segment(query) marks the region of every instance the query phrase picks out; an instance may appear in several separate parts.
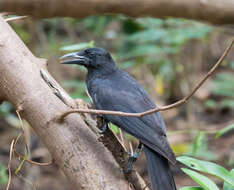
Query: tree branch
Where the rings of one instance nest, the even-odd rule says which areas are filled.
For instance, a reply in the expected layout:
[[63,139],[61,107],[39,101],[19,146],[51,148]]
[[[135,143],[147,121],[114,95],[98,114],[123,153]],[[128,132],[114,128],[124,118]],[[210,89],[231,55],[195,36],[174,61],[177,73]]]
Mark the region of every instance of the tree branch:
[[222,62],[227,55],[228,53],[231,49],[233,45],[234,41],[233,39],[232,41],[226,49],[223,54],[216,63],[205,76],[195,87],[189,94],[189,95],[178,101],[172,104],[166,106],[158,107],[143,112],[137,113],[127,113],[119,111],[98,110],[92,109],[74,109],[66,112],[59,116],[57,116],[57,120],[60,122],[64,120],[65,117],[72,113],[87,113],[101,115],[116,115],[121,116],[136,117],[140,117],[151,114],[156,112],[168,110],[179,106],[187,102],[195,93],[202,85],[214,72],[217,68]]
[[52,93],[50,89],[41,77],[40,71],[43,67],[41,59],[35,58],[32,54],[25,46],[8,24],[0,16],[0,26],[1,30],[0,41],[0,97],[4,97],[16,107],[16,109],[20,108],[21,114],[30,124],[46,145],[56,162],[63,171],[70,181],[74,184],[76,189],[92,190],[97,189],[107,190],[112,189],[129,189],[129,185],[121,171],[119,166],[110,152],[105,148],[103,144],[99,142],[97,137],[89,128],[78,114],[74,116],[70,116],[62,123],[56,123],[53,119],[57,113],[65,112],[68,108],[65,104]]
[[69,0],[66,1],[62,0],[39,0],[35,1],[29,0],[0,0],[0,11],[7,11],[14,12],[20,15],[30,15],[41,18],[50,17],[63,16],[61,17],[67,16],[80,18],[92,15],[98,15],[111,13],[112,14],[124,14],[132,17],[136,17],[147,16],[161,18],[170,17],[194,19],[209,22],[215,24],[234,24],[234,4],[233,0],[222,0],[224,1],[216,0],[195,0],[191,1],[185,0],[143,0],[130,0],[126,1],[122,0]]

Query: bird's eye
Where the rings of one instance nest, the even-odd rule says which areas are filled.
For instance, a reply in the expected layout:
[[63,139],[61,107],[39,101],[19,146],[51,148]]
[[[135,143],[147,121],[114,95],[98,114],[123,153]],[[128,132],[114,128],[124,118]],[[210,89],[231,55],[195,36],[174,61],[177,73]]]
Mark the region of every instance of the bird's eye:
[[167,137],[165,133],[163,132],[161,132],[161,136],[166,137]]

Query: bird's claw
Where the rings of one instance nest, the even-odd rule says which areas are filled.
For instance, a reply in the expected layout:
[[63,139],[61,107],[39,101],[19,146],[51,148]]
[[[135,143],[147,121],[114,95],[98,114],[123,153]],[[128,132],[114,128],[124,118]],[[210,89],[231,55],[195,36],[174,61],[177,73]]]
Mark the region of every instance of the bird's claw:
[[100,130],[99,134],[104,134],[107,130],[108,129],[107,125],[104,125]]
[[124,173],[128,174],[131,173],[133,166],[134,162],[136,162],[137,158],[138,158],[140,153],[142,149],[142,143],[140,142],[133,154],[132,156],[130,153],[128,153],[129,157],[128,164],[126,169],[124,169]]
[[134,162],[136,161],[139,156],[138,152],[134,152],[132,156],[129,157],[128,164],[126,169],[124,169],[124,173],[128,174],[131,173],[133,166]]
[[108,129],[108,123],[103,117],[103,122],[102,120],[103,125],[101,129],[100,130],[99,134],[104,134]]

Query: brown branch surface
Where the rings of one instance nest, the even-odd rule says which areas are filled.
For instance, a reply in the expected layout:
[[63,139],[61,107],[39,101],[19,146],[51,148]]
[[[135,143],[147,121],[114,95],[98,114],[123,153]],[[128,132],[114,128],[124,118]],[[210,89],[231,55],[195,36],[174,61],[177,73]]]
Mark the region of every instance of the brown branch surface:
[[43,141],[46,146],[59,166],[74,185],[76,189],[90,190],[99,189],[106,190],[113,189],[117,190],[119,189],[128,190],[129,186],[123,175],[119,166],[112,155],[98,139],[96,135],[92,132],[78,114],[67,117],[63,123],[54,122],[53,118],[56,114],[65,112],[68,108],[65,104],[52,93],[50,89],[41,77],[40,70],[42,68],[41,59],[34,57],[30,51],[25,46],[8,24],[0,16],[0,26],[1,30],[0,41],[0,97],[5,97],[5,99],[13,104],[16,108],[21,110],[21,114],[30,124]]
[[101,115],[116,115],[121,116],[136,117],[140,117],[151,114],[156,112],[168,110],[179,106],[187,102],[196,92],[204,83],[214,72],[217,68],[223,61],[226,56],[233,46],[234,40],[232,40],[228,47],[227,47],[222,55],[216,63],[205,76],[195,87],[189,94],[189,95],[178,101],[172,104],[166,106],[158,107],[143,112],[137,113],[129,113],[118,111],[99,110],[91,109],[76,109],[70,110],[64,113],[59,117],[57,118],[59,121],[63,121],[65,117],[72,113],[87,113]]
[[124,14],[133,17],[149,16],[154,17],[161,18],[170,17],[185,18],[199,20],[209,22],[215,24],[234,24],[234,0],[162,0],[127,0],[129,1],[121,0],[55,0],[38,0],[34,1],[30,0],[0,0],[0,11],[7,11],[14,12],[20,15],[31,15],[35,17],[45,18],[46,17],[67,16],[80,18],[92,15],[100,15],[112,13],[117,14]]

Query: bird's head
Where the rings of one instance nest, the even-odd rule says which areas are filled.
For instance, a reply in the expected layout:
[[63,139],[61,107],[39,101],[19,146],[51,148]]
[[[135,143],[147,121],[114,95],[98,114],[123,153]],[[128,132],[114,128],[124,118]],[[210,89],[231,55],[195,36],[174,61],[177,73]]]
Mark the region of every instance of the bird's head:
[[80,65],[85,67],[90,71],[106,72],[117,68],[109,52],[102,48],[89,48],[78,52],[70,53],[65,55],[60,58],[62,64],[75,64]]

